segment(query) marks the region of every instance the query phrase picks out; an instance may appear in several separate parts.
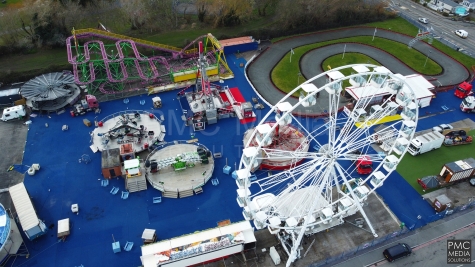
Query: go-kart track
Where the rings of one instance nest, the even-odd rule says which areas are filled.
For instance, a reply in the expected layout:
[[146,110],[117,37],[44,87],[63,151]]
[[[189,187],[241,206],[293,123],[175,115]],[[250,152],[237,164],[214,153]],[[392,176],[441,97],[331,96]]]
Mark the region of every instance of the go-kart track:
[[[276,88],[271,79],[271,73],[273,69],[290,50],[298,47],[315,43],[359,36],[373,36],[375,29],[364,27],[357,27],[338,30],[334,30],[299,36],[287,39],[274,43],[249,64],[247,71],[248,78],[253,86],[268,103],[273,105],[283,98],[286,94]],[[437,87],[446,87],[458,84],[470,77],[469,71],[461,64],[449,56],[424,42],[420,41],[412,45],[414,49],[428,56],[442,67],[443,72],[436,76],[424,76]],[[334,55],[343,53],[345,43],[340,43],[322,47],[308,52],[302,57],[299,63],[302,75],[307,79],[323,72],[322,67],[322,62],[327,58]],[[346,48],[345,52],[356,52],[367,55],[380,63],[394,73],[399,73],[403,75],[407,75],[417,73],[398,59],[384,51],[378,48],[367,45],[354,43],[346,43]],[[408,44],[414,37],[378,28],[375,37],[383,38],[406,44]],[[315,116],[324,112],[324,110],[318,110],[318,104],[316,107],[298,108],[293,113],[309,116]],[[314,83],[318,87],[323,85],[327,82],[323,79],[319,79]],[[298,98],[288,100],[292,104],[298,103]],[[322,94],[322,99],[326,99]]]

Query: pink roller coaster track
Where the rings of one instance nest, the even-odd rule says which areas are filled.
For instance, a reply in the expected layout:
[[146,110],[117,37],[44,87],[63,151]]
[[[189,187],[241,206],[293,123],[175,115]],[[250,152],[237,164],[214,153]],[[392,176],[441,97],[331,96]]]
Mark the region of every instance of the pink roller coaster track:
[[[197,53],[193,53],[187,49],[201,39],[208,36],[204,35],[197,38],[179,52],[170,48],[151,45],[146,43],[136,42],[132,40],[124,39],[120,39],[106,32],[102,34],[97,30],[92,30],[95,32],[85,32],[76,35],[76,38],[83,38],[92,36],[116,41],[115,45],[118,52],[117,57],[108,55],[103,42],[98,40],[87,41],[84,45],[84,51],[80,51],[79,53],[83,52],[84,59],[80,61],[72,54],[74,53],[72,49],[74,40],[74,36],[68,37],[66,41],[68,57],[69,63],[73,65],[73,71],[76,83],[84,85],[94,82],[96,80],[93,61],[91,61],[90,51],[93,43],[99,45],[100,51],[105,68],[106,73],[109,81],[115,83],[126,82],[129,77],[124,61],[125,57],[121,47],[121,43],[129,43],[134,53],[134,63],[140,78],[146,81],[156,79],[161,76],[156,67],[154,61],[163,65],[168,72],[171,71],[177,72],[183,70],[187,64],[196,59]],[[172,53],[172,58],[178,58],[191,57],[179,66],[171,69],[171,65],[166,58],[162,56],[158,56],[147,58],[143,57],[137,49],[137,45],[143,47]],[[79,66],[88,65],[90,76],[88,81],[81,81],[79,77]],[[111,63],[119,63],[122,75],[120,79],[114,78],[110,66]],[[148,62],[151,71],[153,75],[149,77],[144,74],[140,62]],[[214,51],[209,51],[206,57],[216,63],[216,59],[213,55]],[[100,86],[101,90],[105,93],[110,93],[102,90],[104,86]]]

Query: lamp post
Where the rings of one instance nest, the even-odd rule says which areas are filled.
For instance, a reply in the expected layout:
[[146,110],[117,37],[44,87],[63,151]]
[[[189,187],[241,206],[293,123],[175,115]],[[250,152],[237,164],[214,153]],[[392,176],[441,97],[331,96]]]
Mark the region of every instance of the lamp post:
[[298,86],[300,84],[299,80],[300,76],[302,76],[301,72],[299,72],[298,75]]
[[424,65],[424,69],[425,68],[428,58],[429,54],[430,55],[431,51],[430,49],[429,52],[429,53],[426,58]]

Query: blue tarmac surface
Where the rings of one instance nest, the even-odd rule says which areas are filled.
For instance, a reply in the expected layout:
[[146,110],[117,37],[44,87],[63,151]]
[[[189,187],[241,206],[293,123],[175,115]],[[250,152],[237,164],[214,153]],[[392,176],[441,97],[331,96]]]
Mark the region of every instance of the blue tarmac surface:
[[[161,193],[149,186],[148,190],[130,194],[127,200],[120,199],[120,192],[125,190],[123,179],[112,179],[107,187],[101,187],[100,182],[102,178],[100,153],[93,154],[90,148],[90,132],[93,128],[84,126],[82,119],[86,118],[93,122],[96,114],[88,112],[85,116],[72,118],[67,112],[60,115],[40,116],[32,119],[28,134],[23,163],[25,165],[39,163],[42,169],[33,176],[26,175],[24,182],[31,197],[39,217],[46,225],[51,227],[47,234],[31,242],[24,237],[30,252],[30,259],[19,257],[14,266],[102,266],[140,266],[140,249],[142,232],[146,228],[156,229],[159,241],[205,229],[216,227],[218,221],[229,219],[233,222],[244,220],[236,200],[236,185],[231,176],[221,173],[227,159],[229,164],[234,170],[234,163],[239,163],[242,146],[242,134],[259,121],[242,125],[237,118],[224,119],[193,135],[213,152],[221,152],[223,157],[216,160],[213,178],[217,177],[220,182],[218,186],[214,186],[209,183],[204,186],[204,193],[187,198],[179,199],[162,198],[162,204],[153,204],[151,199]],[[101,103],[102,112],[97,118],[98,120],[112,113],[128,109],[146,110],[165,117],[166,141],[191,139],[192,129],[184,126],[181,120],[180,108],[176,96],[177,90],[159,94],[163,102],[163,108],[157,110],[151,109],[152,105],[151,96],[144,95],[130,98],[130,103],[124,104],[122,100]],[[250,101],[254,94],[244,77],[232,79],[224,83],[230,87],[238,87],[246,100]],[[69,217],[72,223],[71,234],[65,242],[58,242],[57,235],[57,221]],[[131,251],[114,254],[112,250],[112,235],[123,247],[127,241],[136,243]],[[227,60],[238,77],[244,70],[238,66],[244,59],[236,59],[231,56]],[[84,153],[91,157],[90,164],[78,163]],[[79,204],[79,214],[75,215],[70,210],[73,203]],[[120,187],[118,195],[110,195],[111,186]],[[255,110],[259,118],[269,110]],[[70,127],[68,131],[60,130],[65,123]],[[146,104],[142,106],[138,103],[141,99],[146,99]]]
[[[32,118],[25,149],[23,164],[28,165],[39,163],[42,169],[33,176],[26,175],[24,182],[35,206],[39,218],[45,221],[46,225],[51,227],[47,234],[33,241],[23,237],[31,255],[28,259],[20,257],[15,261],[15,266],[100,266],[140,266],[140,249],[142,232],[146,228],[156,229],[159,240],[166,239],[214,227],[218,221],[229,219],[233,222],[244,220],[236,200],[236,185],[231,176],[221,173],[227,159],[229,164],[234,170],[234,163],[239,164],[242,146],[242,135],[248,129],[258,124],[259,120],[269,111],[267,109],[254,111],[258,117],[256,122],[243,125],[235,118],[224,119],[200,132],[195,132],[195,137],[213,152],[221,152],[223,156],[215,161],[215,169],[213,178],[217,177],[220,182],[218,186],[214,186],[209,183],[204,186],[204,193],[183,199],[162,198],[162,204],[153,204],[151,199],[161,193],[149,186],[148,190],[130,194],[127,200],[120,199],[120,192],[125,190],[123,179],[113,179],[107,187],[101,187],[100,182],[102,178],[99,152],[95,154],[90,150],[90,133],[94,128],[84,126],[82,119],[86,118],[93,122],[96,114],[89,113],[82,117],[72,118],[68,113]],[[165,115],[166,141],[191,139],[192,129],[184,126],[181,120],[180,108],[176,96],[177,90],[159,94],[163,102],[163,108],[157,110],[152,109],[152,96],[145,95],[130,98],[128,105],[120,101],[101,103],[102,113],[98,115],[99,120],[109,114],[127,109],[149,110],[158,116]],[[397,174],[393,174],[378,191],[395,214],[409,226],[419,214],[424,218],[433,214],[432,208]],[[456,109],[448,113],[419,120],[418,130],[429,128],[440,123],[455,121],[466,117],[457,109],[460,101],[449,92],[438,94],[434,100],[432,107],[421,110],[421,117],[425,111],[435,113],[442,111],[440,105],[447,105]],[[225,81],[225,85],[239,88],[246,100],[250,101],[255,95],[244,77],[243,70],[239,65],[244,59],[237,59],[232,55],[228,55],[226,60],[237,78]],[[71,234],[65,242],[58,242],[57,235],[57,221],[69,217],[72,223]],[[123,247],[127,241],[136,243],[131,251],[114,254],[112,250],[112,235]],[[89,164],[79,163],[82,154],[88,154],[92,160]],[[79,204],[79,214],[75,215],[70,210],[73,203]],[[120,187],[118,195],[110,195],[111,186]],[[319,119],[306,119],[311,125],[321,123]],[[69,125],[69,131],[60,131],[63,124]],[[141,99],[146,99],[146,104],[142,106],[138,103]]]

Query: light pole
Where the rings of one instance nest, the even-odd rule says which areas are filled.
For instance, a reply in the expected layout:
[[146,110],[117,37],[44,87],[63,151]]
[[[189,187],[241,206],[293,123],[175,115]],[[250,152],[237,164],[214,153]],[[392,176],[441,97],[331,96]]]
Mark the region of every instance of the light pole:
[[300,83],[299,80],[300,76],[302,76],[301,72],[299,72],[298,75],[298,84],[297,85],[301,84]]
[[430,55],[431,51],[430,49],[429,52],[429,53],[426,58],[424,65],[424,69],[425,68],[428,58],[429,54]]

